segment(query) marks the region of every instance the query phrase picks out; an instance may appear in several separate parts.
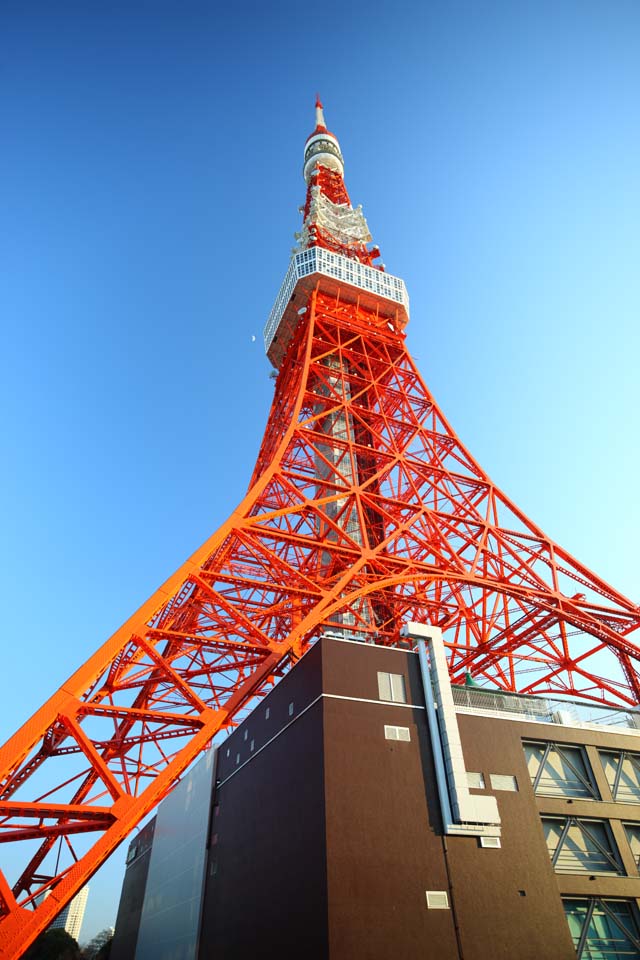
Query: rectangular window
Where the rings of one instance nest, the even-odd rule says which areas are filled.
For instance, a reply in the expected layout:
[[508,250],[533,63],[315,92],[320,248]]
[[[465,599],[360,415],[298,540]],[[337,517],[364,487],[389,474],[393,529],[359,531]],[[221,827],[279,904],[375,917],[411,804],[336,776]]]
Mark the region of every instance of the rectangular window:
[[636,865],[640,868],[640,823],[625,823],[624,826],[627,837]]
[[379,698],[382,700],[400,703],[407,703],[404,675],[400,674],[396,674],[377,672],[378,682]]
[[449,909],[448,895],[446,891],[426,891],[426,900],[428,909]]
[[492,790],[497,790],[513,792],[518,792],[518,787],[516,777],[512,775],[506,775],[490,774],[490,782]]
[[478,772],[467,772],[467,781],[469,789],[485,789],[485,782],[483,774]]
[[640,755],[624,751],[608,752],[601,751],[600,755],[603,766],[611,791],[614,800],[619,802],[634,803],[640,803]]
[[579,746],[540,742],[524,742],[523,746],[534,791],[537,795],[589,799],[600,799],[584,752]]
[[542,817],[542,824],[551,860],[556,871],[562,873],[611,874],[624,875],[624,870],[621,863],[608,825],[603,821],[578,819],[574,817],[560,818]]
[[636,906],[633,901],[601,899],[597,898],[563,899],[563,906],[577,955],[577,960],[623,960],[632,960],[640,958],[640,932],[638,926]]
[[385,725],[384,729],[385,731],[385,738],[389,740],[393,740],[409,742],[410,740],[410,728],[397,726]]

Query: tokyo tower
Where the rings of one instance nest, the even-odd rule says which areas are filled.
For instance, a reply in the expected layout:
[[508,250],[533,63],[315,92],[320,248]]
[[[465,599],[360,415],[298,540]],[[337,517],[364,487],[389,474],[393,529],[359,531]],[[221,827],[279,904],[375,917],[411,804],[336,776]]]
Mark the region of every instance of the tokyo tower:
[[269,419],[248,492],[223,525],[70,677],[0,750],[0,839],[19,869],[0,872],[0,959],[16,960],[130,832],[153,809],[202,750],[234,727],[323,633],[380,645],[401,644],[400,629],[409,620],[435,625],[443,630],[452,682],[463,683],[469,672],[480,685],[528,694],[578,697],[618,707],[640,704],[639,649],[629,637],[640,624],[640,608],[596,576],[545,535],[493,482],[458,439],[420,376],[404,344],[410,307],[404,281],[384,271],[360,207],[352,207],[343,179],[344,163],[338,139],[326,129],[322,105],[316,102],[316,125],[304,148],[303,172],[307,187],[302,226],[291,262],[265,329],[266,354],[278,372]]

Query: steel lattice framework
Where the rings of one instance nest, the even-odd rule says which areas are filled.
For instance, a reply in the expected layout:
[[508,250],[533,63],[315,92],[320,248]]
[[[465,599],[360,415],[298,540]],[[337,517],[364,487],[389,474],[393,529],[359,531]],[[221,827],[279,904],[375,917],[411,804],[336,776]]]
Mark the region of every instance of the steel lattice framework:
[[[508,691],[573,696],[621,707],[640,703],[639,648],[627,637],[640,623],[640,610],[548,538],[497,488],[460,442],[423,382],[406,349],[403,328],[406,316],[398,304],[317,272],[295,288],[296,318],[281,345],[273,405],[249,491],[227,522],[122,626],[6,744],[0,753],[0,841],[24,851],[19,876],[0,875],[0,957],[14,960],[169,789],[203,749],[239,721],[323,631],[381,644],[395,645],[405,620],[435,623],[445,631],[452,680],[463,683],[467,670],[478,680]],[[309,185],[301,249],[317,246],[372,269],[377,253],[365,244],[365,220],[351,208],[342,178],[341,155],[329,164],[326,143],[338,145],[319,111],[317,127],[307,145],[305,172]],[[339,238],[329,227],[341,223]]]

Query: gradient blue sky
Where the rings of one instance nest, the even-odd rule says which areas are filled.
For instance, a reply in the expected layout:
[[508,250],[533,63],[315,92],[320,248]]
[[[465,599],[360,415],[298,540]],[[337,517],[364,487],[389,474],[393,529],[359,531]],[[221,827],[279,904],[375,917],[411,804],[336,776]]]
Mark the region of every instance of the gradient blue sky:
[[[247,486],[273,394],[260,332],[285,271],[304,196],[302,146],[312,127],[315,90],[322,92],[329,127],[340,137],[352,201],[361,202],[388,269],[406,280],[412,300],[409,346],[448,418],[490,475],[548,533],[625,593],[640,600],[637,565],[640,255],[640,7],[632,0],[461,2],[216,4],[186,0],[41,3],[6,0],[0,5],[0,216],[1,419],[3,466],[0,472],[1,742],[227,517]],[[94,881],[81,940],[115,920],[125,850],[121,850]]]

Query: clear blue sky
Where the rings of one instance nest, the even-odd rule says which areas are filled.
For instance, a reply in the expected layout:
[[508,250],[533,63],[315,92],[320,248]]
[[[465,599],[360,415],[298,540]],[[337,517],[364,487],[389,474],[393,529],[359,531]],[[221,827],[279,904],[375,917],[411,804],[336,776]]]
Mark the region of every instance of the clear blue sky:
[[[413,305],[408,342],[428,383],[459,434],[497,483],[548,533],[620,589],[640,601],[638,481],[640,260],[640,9],[634,1],[457,2],[220,4],[195,0],[57,3],[7,0],[0,6],[0,265],[2,471],[0,475],[2,646],[0,741],[5,739],[227,516],[247,487],[273,393],[260,333],[286,268],[304,194],[300,163],[316,90],[322,93],[329,127],[340,137],[352,201],[361,202],[388,269],[406,280]],[[82,939],[115,920],[124,850],[94,879]]]

